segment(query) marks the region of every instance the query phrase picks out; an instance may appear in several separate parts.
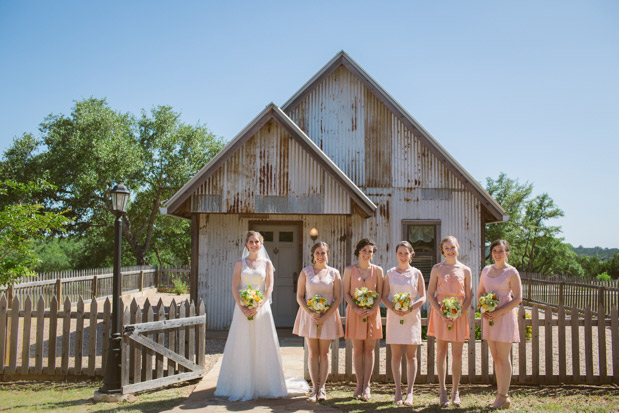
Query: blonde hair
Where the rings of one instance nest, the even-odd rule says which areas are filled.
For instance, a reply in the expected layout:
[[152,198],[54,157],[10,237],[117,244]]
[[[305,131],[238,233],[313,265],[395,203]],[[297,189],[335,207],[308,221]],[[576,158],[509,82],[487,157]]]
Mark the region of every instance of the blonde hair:
[[257,237],[260,241],[262,244],[264,241],[263,235],[256,231],[251,230],[246,233],[245,241],[245,245],[248,242],[250,237],[253,236]]
[[444,238],[443,238],[440,243],[440,249],[441,255],[445,256],[444,255],[443,248],[443,244],[447,242],[450,242],[455,245],[458,250],[460,247],[457,238],[453,236],[448,236]]

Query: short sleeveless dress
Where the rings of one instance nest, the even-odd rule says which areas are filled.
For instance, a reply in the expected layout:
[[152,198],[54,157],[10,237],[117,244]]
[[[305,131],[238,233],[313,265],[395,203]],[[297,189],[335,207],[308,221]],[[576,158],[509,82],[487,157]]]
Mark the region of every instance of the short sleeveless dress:
[[[466,294],[465,291],[465,279],[464,270],[469,268],[460,262],[452,265],[442,262],[432,267],[437,273],[438,279],[436,292],[439,305],[441,304],[442,300],[448,297],[456,297],[461,304],[464,302]],[[428,325],[428,336],[434,336],[437,340],[457,342],[463,342],[469,338],[469,325],[467,315],[462,315],[452,323],[452,329],[448,331],[447,324],[440,313],[438,313],[432,308],[431,315]]]
[[[293,330],[293,334],[308,338],[330,340],[344,336],[344,333],[338,308],[320,327],[316,327],[316,323],[304,309],[299,307]],[[339,274],[337,269],[327,266],[326,271],[321,276],[315,275],[312,264],[302,269],[306,276],[305,289],[305,299],[306,301],[315,295],[320,295],[325,297],[330,304],[335,301],[333,292],[334,288],[334,282]]]
[[[402,344],[406,345],[421,344],[422,340],[421,335],[421,317],[419,309],[414,310],[403,317],[399,316],[390,309],[387,309],[386,337],[386,344]],[[419,296],[418,287],[418,281],[419,277],[423,277],[421,272],[417,268],[411,267],[406,271],[400,274],[395,267],[389,270],[387,274],[389,285],[389,300],[392,301],[395,294],[405,293],[409,293],[411,297],[411,304],[415,302]],[[404,324],[399,324],[402,319]]]
[[[511,312],[494,319],[494,325],[490,326],[488,321],[482,318],[483,321],[482,336],[484,340],[488,340],[507,343],[520,342],[517,315],[517,308],[513,308]],[[479,287],[483,286],[486,292],[494,292],[499,300],[499,307],[512,300],[512,292],[509,281],[512,275],[518,274],[517,269],[512,266],[508,265],[501,274],[494,278],[487,276],[492,266],[486,266],[482,271],[480,283]]]
[[[346,330],[345,339],[352,339],[362,340],[371,339],[382,339],[382,322],[379,309],[373,316],[366,317],[366,322],[363,322],[363,318],[358,314],[349,306],[346,312]],[[366,280],[363,280],[357,266],[353,264],[350,282],[350,295],[354,296],[355,289],[365,287],[373,291],[377,292],[378,276],[378,267],[374,265],[370,265],[370,274]],[[380,301],[380,297],[377,297],[377,301]]]

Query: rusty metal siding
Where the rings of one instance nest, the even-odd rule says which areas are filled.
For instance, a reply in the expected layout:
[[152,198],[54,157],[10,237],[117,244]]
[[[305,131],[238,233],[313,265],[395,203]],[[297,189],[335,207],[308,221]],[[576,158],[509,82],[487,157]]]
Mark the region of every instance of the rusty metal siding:
[[366,182],[366,175],[365,144],[366,140],[365,123],[365,87],[362,82],[344,67],[340,67],[328,76],[294,108],[286,113],[335,163],[357,186],[364,187]]
[[234,308],[234,302],[231,291],[232,274],[235,263],[241,258],[244,236],[249,227],[249,220],[263,220],[275,223],[279,221],[302,221],[302,268],[311,264],[311,248],[314,243],[309,236],[310,228],[317,228],[319,232],[319,239],[328,243],[331,248],[330,252],[329,265],[343,272],[345,264],[346,235],[346,217],[342,215],[276,215],[248,217],[235,214],[202,214],[200,219],[198,295],[206,304],[207,322],[210,329],[223,329],[228,328],[231,322]]
[[272,119],[225,161],[222,166],[201,185],[191,199],[192,212],[213,213],[269,213],[292,214],[300,213],[321,214],[345,214],[350,212],[351,200],[344,187],[329,174],[296,140],[292,139],[285,129]]
[[365,155],[366,179],[365,186],[370,187],[379,187],[386,188],[391,186],[391,164],[390,160],[392,151],[392,120],[393,116],[386,106],[379,101],[369,89],[365,89],[364,97],[365,109]]

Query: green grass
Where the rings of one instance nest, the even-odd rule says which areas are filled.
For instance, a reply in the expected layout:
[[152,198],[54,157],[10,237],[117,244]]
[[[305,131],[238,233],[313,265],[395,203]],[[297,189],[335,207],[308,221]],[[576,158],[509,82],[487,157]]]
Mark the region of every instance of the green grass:
[[[508,411],[569,412],[619,412],[619,386],[556,386],[512,386],[510,393],[512,404]],[[394,384],[373,384],[372,400],[365,402],[352,399],[354,388],[350,385],[335,383],[327,383],[328,400],[320,403],[348,412],[400,412],[411,411],[411,407],[403,406],[396,406],[393,402],[395,388]],[[447,409],[441,409],[438,404],[438,385],[415,385],[412,411],[432,412],[449,411],[490,411],[489,407],[494,400],[496,388],[491,386],[481,385],[461,385],[460,390],[462,404],[459,408],[451,406]]]
[[0,382],[0,411],[23,412],[37,411],[80,412],[157,412],[175,407],[187,397],[196,383],[178,385],[155,391],[137,394],[135,402],[111,403],[94,403],[93,398],[94,392],[100,388],[102,384],[100,380],[76,380],[74,381],[34,381]]

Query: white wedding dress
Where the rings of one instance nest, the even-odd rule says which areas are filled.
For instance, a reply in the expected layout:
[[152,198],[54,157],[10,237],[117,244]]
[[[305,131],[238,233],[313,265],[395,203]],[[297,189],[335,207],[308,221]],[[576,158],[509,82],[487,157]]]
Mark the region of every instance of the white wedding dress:
[[[225,397],[231,401],[242,401],[259,398],[277,398],[287,396],[287,382],[284,375],[278,338],[273,319],[270,302],[265,302],[251,321],[247,319],[236,304],[223,355],[215,396]],[[248,266],[243,258],[241,277],[239,289],[244,289],[249,286],[265,291],[266,265],[266,260],[258,261],[255,269]],[[298,392],[298,379],[292,379],[289,386],[295,386],[294,392]],[[307,383],[303,381],[308,388]]]

